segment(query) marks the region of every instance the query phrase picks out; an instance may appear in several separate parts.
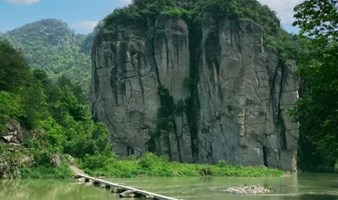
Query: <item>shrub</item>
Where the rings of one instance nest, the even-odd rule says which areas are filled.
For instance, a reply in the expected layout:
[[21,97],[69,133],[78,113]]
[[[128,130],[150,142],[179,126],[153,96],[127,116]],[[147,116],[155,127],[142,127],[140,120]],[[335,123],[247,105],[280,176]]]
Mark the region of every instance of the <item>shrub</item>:
[[211,167],[209,166],[203,166],[198,170],[200,175],[203,176],[212,176],[213,175],[213,171]]
[[13,118],[17,119],[24,115],[22,107],[19,96],[17,96],[8,92],[2,91],[0,91],[0,130],[4,127],[2,127],[9,119]]
[[88,154],[82,159],[81,164],[82,168],[88,168],[89,170],[100,169],[104,168],[107,164],[109,162],[114,162],[114,159],[110,156],[105,155],[101,154],[89,155]]
[[141,159],[139,163],[140,164],[142,168],[152,168],[162,163],[165,163],[169,161],[165,160],[167,159],[161,158],[157,156],[152,153],[146,153]]
[[34,152],[33,156],[34,158],[34,166],[36,167],[40,166],[45,167],[52,167],[52,153],[51,153],[46,150],[41,150],[43,151],[38,151]]

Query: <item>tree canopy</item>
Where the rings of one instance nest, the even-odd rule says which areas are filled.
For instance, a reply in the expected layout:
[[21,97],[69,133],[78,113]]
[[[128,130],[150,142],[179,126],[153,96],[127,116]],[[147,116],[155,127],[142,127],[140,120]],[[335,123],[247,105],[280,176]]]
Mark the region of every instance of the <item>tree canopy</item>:
[[134,0],[129,6],[115,10],[104,19],[104,27],[115,27],[119,25],[124,26],[133,25],[146,27],[150,21],[155,21],[160,18],[180,18],[186,21],[187,24],[195,30],[198,30],[205,18],[207,13],[214,16],[215,19],[220,20],[226,18],[230,18],[235,20],[241,18],[247,18],[251,19],[262,26],[265,32],[264,37],[266,48],[270,51],[280,55],[282,60],[291,59],[297,59],[301,56],[302,49],[300,45],[301,41],[297,36],[293,36],[285,31],[280,26],[280,22],[275,12],[271,10],[268,6],[263,5],[256,0],[180,0]]
[[307,36],[313,39],[317,40],[321,39],[322,40],[328,40],[333,38],[337,39],[338,35],[338,14],[337,10],[338,2],[337,0],[307,0],[300,4],[295,7],[296,14],[295,15],[296,21],[293,23],[300,28],[302,35]]
[[295,8],[296,13],[294,25],[298,26],[301,30],[301,36],[306,38],[308,47],[311,51],[303,57],[301,65],[298,72],[300,76],[304,81],[303,94],[294,111],[297,120],[301,122],[301,130],[305,136],[307,142],[315,149],[315,153],[321,155],[326,163],[321,163],[317,160],[315,165],[324,164],[329,166],[322,166],[332,168],[338,159],[338,65],[338,45],[337,41],[338,31],[338,5],[336,0],[306,0]]
[[21,52],[12,47],[8,41],[4,40],[5,41],[0,41],[0,90],[11,91],[21,86],[25,83],[29,70],[28,65]]

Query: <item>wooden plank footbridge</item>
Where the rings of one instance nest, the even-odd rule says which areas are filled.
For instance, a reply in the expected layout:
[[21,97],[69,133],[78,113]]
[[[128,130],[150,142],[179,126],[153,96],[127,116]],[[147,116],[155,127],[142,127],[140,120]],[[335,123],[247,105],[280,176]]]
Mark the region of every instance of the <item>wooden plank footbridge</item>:
[[97,178],[92,177],[80,172],[79,170],[73,169],[71,170],[76,173],[75,177],[74,177],[78,182],[89,183],[95,186],[97,186],[108,189],[113,193],[119,193],[120,198],[143,198],[157,200],[180,200],[175,198],[165,196],[158,194],[135,188],[119,184],[114,183]]

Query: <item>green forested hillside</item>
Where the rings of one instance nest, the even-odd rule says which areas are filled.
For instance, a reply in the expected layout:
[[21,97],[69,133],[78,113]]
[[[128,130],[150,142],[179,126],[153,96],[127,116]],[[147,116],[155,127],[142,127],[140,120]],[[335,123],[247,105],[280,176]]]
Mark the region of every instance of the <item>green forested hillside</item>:
[[28,24],[24,26],[5,33],[0,37],[9,41],[15,47],[21,49],[28,62],[33,68],[45,70],[50,77],[55,80],[63,75],[72,80],[72,82],[82,87],[86,91],[88,91],[89,85],[91,66],[90,58],[88,50],[85,52],[81,51],[82,43],[86,40],[86,35],[81,35],[77,34],[72,30],[68,28],[67,24],[59,20],[51,19],[48,19]]
[[2,141],[0,137],[0,178],[26,177],[31,176],[38,177],[46,173],[60,177],[64,176],[68,169],[64,162],[59,163],[55,157],[62,158],[65,153],[81,160],[87,156],[110,155],[110,143],[107,130],[103,124],[94,122],[89,111],[87,99],[80,87],[73,83],[64,76],[59,77],[56,81],[52,81],[44,71],[40,69],[31,70],[22,53],[11,46],[9,42],[0,40],[0,136],[7,136],[9,129],[7,124],[16,121],[24,128],[21,144],[14,146]]

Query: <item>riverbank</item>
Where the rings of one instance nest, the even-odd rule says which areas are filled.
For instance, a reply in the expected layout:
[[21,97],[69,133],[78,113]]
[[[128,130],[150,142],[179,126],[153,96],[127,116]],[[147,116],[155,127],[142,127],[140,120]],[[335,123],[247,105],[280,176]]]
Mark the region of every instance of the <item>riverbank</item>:
[[172,162],[169,161],[165,158],[155,156],[154,154],[149,153],[144,155],[141,159],[135,159],[131,158],[127,159],[108,159],[108,160],[97,158],[87,158],[80,166],[84,171],[86,173],[96,177],[101,176],[116,178],[130,178],[140,176],[163,177],[181,177],[218,176],[245,177],[277,177],[286,174],[283,171],[264,167],[253,167],[233,166],[222,161],[215,165],[207,164],[192,164]]
[[65,179],[72,178],[73,174],[70,170],[68,164],[68,159],[62,154],[53,153],[47,150],[40,149],[26,148],[24,146],[16,145],[0,144],[0,179],[24,179],[28,178],[39,179]]
[[69,169],[69,165],[76,165],[86,173],[97,178],[101,176],[115,178],[131,178],[140,176],[161,177],[189,177],[212,176],[250,177],[265,177],[274,176],[272,177],[282,176],[285,172],[275,169],[271,169],[264,167],[250,167],[234,166],[222,161],[217,164],[189,164],[185,163],[171,162],[167,159],[163,157],[158,157],[151,153],[145,154],[142,158],[138,159],[132,157],[126,158],[122,158],[109,154],[87,155],[81,159],[72,157],[68,155],[51,153],[46,150],[39,150],[29,149],[18,146],[4,146],[0,146],[0,179],[7,179],[29,178],[42,179],[67,179],[72,177],[73,175]]

